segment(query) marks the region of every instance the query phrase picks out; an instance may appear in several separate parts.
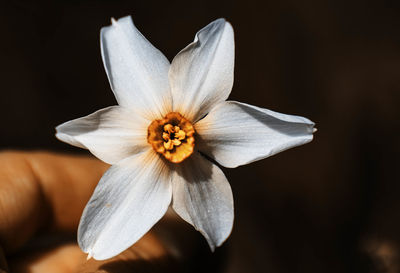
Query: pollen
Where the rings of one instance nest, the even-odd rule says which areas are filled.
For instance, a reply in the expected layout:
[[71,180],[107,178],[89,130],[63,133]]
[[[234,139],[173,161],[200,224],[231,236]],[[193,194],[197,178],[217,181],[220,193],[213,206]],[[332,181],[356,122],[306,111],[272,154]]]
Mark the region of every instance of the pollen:
[[180,114],[176,112],[171,112],[160,120],[155,120],[148,126],[148,143],[152,145],[153,149],[158,153],[164,156],[168,160],[174,163],[180,163],[190,156],[193,152],[195,144],[195,137],[194,139],[195,132],[194,128],[190,121],[189,121]]

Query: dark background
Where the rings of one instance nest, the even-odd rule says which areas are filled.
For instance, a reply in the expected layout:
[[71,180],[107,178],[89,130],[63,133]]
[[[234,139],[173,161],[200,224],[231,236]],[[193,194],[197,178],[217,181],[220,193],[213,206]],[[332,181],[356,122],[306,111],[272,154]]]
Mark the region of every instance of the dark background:
[[115,103],[101,61],[99,46],[99,29],[110,24],[110,17],[119,17],[131,14],[136,25],[145,36],[171,60],[177,52],[190,42],[198,30],[216,18],[225,17],[234,26],[236,43],[235,84],[230,98],[285,113],[305,116],[316,122],[318,131],[313,142],[248,166],[224,170],[233,188],[236,210],[234,231],[223,248],[225,260],[221,272],[288,272],[400,272],[400,188],[399,170],[400,9],[400,1],[325,0],[321,1],[202,1],[3,1],[0,8],[0,114],[1,118],[0,149],[43,149],[80,153],[79,149],[60,142],[54,137],[54,126]]

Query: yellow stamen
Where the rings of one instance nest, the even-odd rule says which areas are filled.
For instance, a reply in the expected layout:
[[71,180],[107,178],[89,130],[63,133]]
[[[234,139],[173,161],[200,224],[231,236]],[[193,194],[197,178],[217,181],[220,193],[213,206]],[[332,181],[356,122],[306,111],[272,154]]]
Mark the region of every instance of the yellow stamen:
[[173,139],[172,141],[173,145],[177,146],[181,145],[181,141],[177,139]]
[[169,124],[166,124],[164,127],[164,131],[168,133],[173,133],[174,128],[173,125]]
[[175,163],[181,162],[190,156],[194,150],[195,141],[194,137],[195,131],[193,125],[179,113],[173,112],[167,114],[164,119],[153,121],[148,128],[148,141],[153,147],[156,152],[161,154],[168,160]]
[[163,144],[165,148],[165,149],[170,150],[172,150],[174,147],[173,141],[170,139],[168,141],[163,143]]
[[182,140],[185,139],[186,135],[186,134],[183,130],[179,130],[176,134],[175,132],[175,138],[180,139],[178,140]]
[[168,141],[170,138],[170,134],[165,132],[163,132],[162,138],[166,141]]

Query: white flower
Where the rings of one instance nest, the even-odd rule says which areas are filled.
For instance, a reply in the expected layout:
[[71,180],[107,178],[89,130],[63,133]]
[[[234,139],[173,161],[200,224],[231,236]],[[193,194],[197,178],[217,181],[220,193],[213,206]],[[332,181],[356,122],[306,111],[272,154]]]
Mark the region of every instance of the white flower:
[[57,138],[70,144],[90,150],[96,157],[112,165],[101,179],[83,213],[78,230],[78,241],[81,249],[92,257],[101,260],[115,256],[135,243],[165,214],[170,204],[179,215],[203,234],[212,249],[222,244],[230,234],[234,218],[232,193],[229,183],[219,167],[201,155],[206,155],[225,167],[232,168],[265,158],[282,151],[311,141],[314,123],[303,117],[287,115],[235,101],[225,101],[230,94],[233,83],[234,57],[234,36],[232,26],[222,18],[211,23],[197,33],[194,40],[177,55],[170,64],[164,55],[142,36],[128,16],[112,22],[111,26],[101,28],[101,51],[106,72],[118,104],[98,111],[88,116],[67,122],[57,127]]

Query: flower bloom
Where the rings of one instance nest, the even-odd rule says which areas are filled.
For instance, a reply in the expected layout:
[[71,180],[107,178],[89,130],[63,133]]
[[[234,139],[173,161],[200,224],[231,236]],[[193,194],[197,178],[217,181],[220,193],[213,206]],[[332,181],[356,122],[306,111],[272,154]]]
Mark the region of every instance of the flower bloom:
[[222,18],[212,22],[197,33],[193,42],[178,53],[171,63],[135,28],[130,16],[112,21],[112,25],[101,29],[101,50],[104,66],[118,105],[102,109],[90,115],[67,122],[57,127],[56,137],[72,145],[87,149],[100,159],[112,165],[99,182],[83,213],[78,230],[78,242],[82,250],[92,257],[101,260],[115,256],[135,243],[165,214],[170,205],[185,221],[191,224],[204,235],[212,249],[222,244],[230,234],[234,218],[232,193],[229,183],[220,168],[202,155],[207,156],[225,167],[232,168],[265,158],[292,147],[312,141],[314,123],[303,117],[287,115],[235,101],[226,101],[232,89],[234,64],[234,36],[232,26]]

